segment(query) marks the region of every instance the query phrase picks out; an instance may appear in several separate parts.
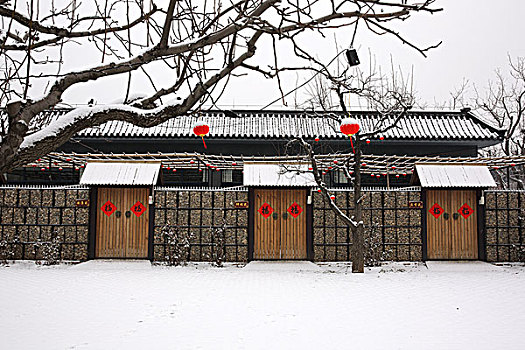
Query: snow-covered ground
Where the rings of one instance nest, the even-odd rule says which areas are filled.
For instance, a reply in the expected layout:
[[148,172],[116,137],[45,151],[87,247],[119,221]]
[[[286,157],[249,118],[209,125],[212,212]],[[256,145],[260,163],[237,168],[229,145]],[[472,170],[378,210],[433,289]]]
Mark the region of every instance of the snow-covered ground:
[[349,264],[273,263],[252,263],[243,268],[234,264],[220,269],[202,263],[182,268],[152,267],[146,262],[93,261],[74,266],[38,267],[31,263],[20,263],[0,268],[0,349],[323,349],[525,349],[525,268],[521,266],[497,266],[479,262],[467,263],[391,264],[370,270],[362,275],[350,274]]

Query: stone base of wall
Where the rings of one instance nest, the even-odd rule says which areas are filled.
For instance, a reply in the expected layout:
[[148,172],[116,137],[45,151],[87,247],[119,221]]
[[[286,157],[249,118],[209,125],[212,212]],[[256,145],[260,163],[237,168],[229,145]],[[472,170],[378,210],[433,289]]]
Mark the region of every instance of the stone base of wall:
[[53,237],[57,237],[54,244],[58,244],[60,260],[86,260],[88,256],[89,208],[76,207],[76,200],[81,199],[89,199],[89,189],[33,188],[8,188],[0,188],[0,241],[2,242],[0,254],[10,259],[25,260],[38,260],[45,259],[43,246],[53,241]]

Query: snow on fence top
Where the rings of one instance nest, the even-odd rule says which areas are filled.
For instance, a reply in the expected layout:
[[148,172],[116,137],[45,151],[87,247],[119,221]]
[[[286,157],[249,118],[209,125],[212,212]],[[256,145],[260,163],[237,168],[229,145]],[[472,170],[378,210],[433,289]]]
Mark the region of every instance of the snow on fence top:
[[496,184],[487,166],[481,165],[464,165],[424,164],[416,164],[415,167],[416,171],[416,175],[420,182],[422,187],[470,187],[479,188],[496,187]]
[[160,169],[161,162],[88,162],[80,180],[80,184],[89,185],[154,185],[157,181]]

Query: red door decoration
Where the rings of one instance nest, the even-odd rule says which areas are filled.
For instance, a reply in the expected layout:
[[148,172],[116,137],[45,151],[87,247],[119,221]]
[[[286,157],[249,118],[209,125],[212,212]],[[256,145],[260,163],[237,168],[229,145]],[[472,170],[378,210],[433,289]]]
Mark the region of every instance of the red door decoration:
[[430,209],[429,212],[437,219],[442,213],[443,215],[444,209],[437,203],[435,203]]
[[466,219],[475,211],[466,203],[460,208],[459,208],[458,212]]
[[200,121],[196,123],[193,128],[193,132],[202,139],[205,150],[207,147],[204,140],[204,136],[206,136],[209,132],[209,127],[204,121]]
[[143,204],[139,201],[138,201],[131,207],[131,211],[138,217],[139,217],[144,213],[146,209]]
[[101,209],[108,217],[111,216],[116,209],[116,207],[109,199],[101,208]]
[[294,203],[290,205],[290,206],[287,210],[290,215],[295,218],[301,214],[303,210],[295,201]]
[[360,126],[358,120],[354,118],[348,117],[350,118],[345,118],[341,121],[340,130],[345,135],[350,137],[351,144],[353,152],[355,153],[355,151],[353,145],[352,136],[358,132],[360,128]]
[[267,218],[272,214],[274,210],[273,209],[269,204],[265,202],[258,210],[258,211],[263,217]]

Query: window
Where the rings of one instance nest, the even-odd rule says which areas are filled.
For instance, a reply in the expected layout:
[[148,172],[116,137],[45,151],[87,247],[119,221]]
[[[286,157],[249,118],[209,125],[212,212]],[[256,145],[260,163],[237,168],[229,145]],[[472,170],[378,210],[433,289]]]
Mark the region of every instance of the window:
[[334,182],[340,184],[348,184],[348,178],[345,176],[344,171],[340,170],[335,172],[334,173]]
[[225,183],[232,183],[233,181],[233,170],[231,169],[226,169],[222,171],[222,182]]

